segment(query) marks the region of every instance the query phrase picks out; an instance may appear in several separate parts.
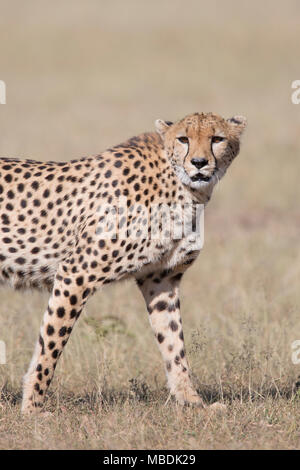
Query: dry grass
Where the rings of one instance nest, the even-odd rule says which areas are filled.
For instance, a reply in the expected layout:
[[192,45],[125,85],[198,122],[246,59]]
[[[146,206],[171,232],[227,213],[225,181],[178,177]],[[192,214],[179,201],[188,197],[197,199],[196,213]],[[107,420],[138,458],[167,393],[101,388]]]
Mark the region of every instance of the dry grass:
[[39,448],[162,449],[231,448],[300,448],[300,395],[295,384],[300,369],[291,363],[291,342],[300,338],[299,187],[299,137],[300,107],[290,104],[291,82],[298,78],[299,3],[295,1],[240,2],[236,1],[190,1],[188,5],[180,1],[127,2],[69,1],[49,3],[29,1],[23,3],[7,2],[0,16],[1,79],[7,83],[7,104],[0,107],[1,134],[0,155],[32,156],[39,159],[64,159],[94,153],[129,136],[152,127],[154,118],[174,119],[196,110],[212,110],[224,115],[239,113],[248,116],[249,124],[241,155],[218,188],[206,212],[205,248],[198,261],[188,272],[182,284],[182,309],[186,341],[196,386],[209,403],[219,399],[228,404],[226,415],[211,415],[195,409],[180,409],[173,403],[165,404],[167,394],[162,364],[151,333],[141,296],[131,282],[106,288],[92,299],[75,330],[58,367],[46,408],[56,412],[49,418],[23,419],[19,416],[21,380],[31,357],[47,295],[34,292],[20,293],[3,289],[0,293],[0,337],[7,345],[7,364],[0,367],[0,448],[18,449]]

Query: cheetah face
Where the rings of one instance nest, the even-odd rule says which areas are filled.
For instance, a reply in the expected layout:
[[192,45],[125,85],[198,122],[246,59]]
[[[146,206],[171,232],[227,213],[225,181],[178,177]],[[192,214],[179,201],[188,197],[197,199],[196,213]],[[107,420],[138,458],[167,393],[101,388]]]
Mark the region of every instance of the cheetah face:
[[166,153],[182,183],[194,189],[199,190],[209,189],[215,185],[225,173],[230,164],[239,152],[241,134],[246,126],[246,119],[241,116],[236,116],[226,120],[215,114],[196,113],[185,117],[185,118],[175,123],[159,120],[155,122],[156,130],[160,135],[163,140]]

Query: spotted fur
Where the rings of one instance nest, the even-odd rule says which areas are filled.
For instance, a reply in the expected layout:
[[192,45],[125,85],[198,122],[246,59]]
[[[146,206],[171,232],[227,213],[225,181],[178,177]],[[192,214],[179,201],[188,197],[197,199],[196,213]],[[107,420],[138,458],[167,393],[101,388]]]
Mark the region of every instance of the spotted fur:
[[[156,122],[156,132],[139,135],[98,155],[64,163],[0,158],[0,277],[2,282],[8,282],[15,288],[46,287],[51,293],[32,360],[24,380],[22,411],[28,413],[41,408],[60,356],[69,338],[75,323],[88,299],[99,287],[130,276],[135,278],[145,299],[152,328],[164,362],[171,394],[181,403],[203,403],[191,384],[185,350],[180,312],[179,289],[181,277],[197,256],[201,247],[200,239],[193,231],[176,240],[171,238],[162,219],[157,225],[159,233],[150,234],[150,229],[140,231],[149,221],[157,218],[157,207],[177,205],[177,209],[186,205],[207,204],[214,186],[238,153],[240,136],[245,126],[245,119],[238,116],[227,121],[217,115],[195,113],[174,124],[160,120]],[[113,208],[120,199],[127,202],[118,213],[118,229],[125,228],[126,236],[121,237],[114,224],[103,225],[103,207]],[[221,135],[222,142],[212,142],[216,135]],[[174,220],[179,221],[175,210]]]

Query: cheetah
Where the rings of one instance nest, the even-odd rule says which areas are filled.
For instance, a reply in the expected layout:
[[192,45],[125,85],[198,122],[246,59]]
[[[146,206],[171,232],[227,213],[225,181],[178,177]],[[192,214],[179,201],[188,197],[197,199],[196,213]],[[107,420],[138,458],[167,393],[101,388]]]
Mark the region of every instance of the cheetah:
[[[242,115],[226,119],[212,113],[193,113],[176,122],[156,120],[154,132],[144,133],[97,155],[67,162],[42,161],[0,158],[0,216],[1,220],[0,279],[15,288],[48,288],[50,296],[40,329],[39,336],[29,368],[23,380],[22,413],[27,414],[41,410],[58,361],[80,314],[89,297],[101,286],[130,277],[134,278],[145,300],[151,325],[164,363],[170,394],[181,404],[194,404],[206,406],[192,385],[185,350],[180,310],[179,287],[183,274],[194,261],[202,248],[201,230],[196,230],[198,207],[204,207],[210,199],[213,189],[239,152],[241,136],[247,121]],[[171,235],[168,221],[179,229],[186,217],[186,208],[191,208],[187,228],[180,236]]]

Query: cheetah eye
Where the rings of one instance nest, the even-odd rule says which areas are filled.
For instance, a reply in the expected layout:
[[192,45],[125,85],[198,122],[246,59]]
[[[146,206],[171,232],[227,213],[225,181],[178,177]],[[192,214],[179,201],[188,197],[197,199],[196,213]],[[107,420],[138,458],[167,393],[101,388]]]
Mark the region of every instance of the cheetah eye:
[[189,141],[188,137],[184,136],[180,136],[182,137],[177,137],[177,139],[180,143],[184,144],[188,144],[189,142]]
[[225,138],[221,136],[213,136],[211,139],[211,140],[213,144],[215,143],[219,143],[225,140]]

